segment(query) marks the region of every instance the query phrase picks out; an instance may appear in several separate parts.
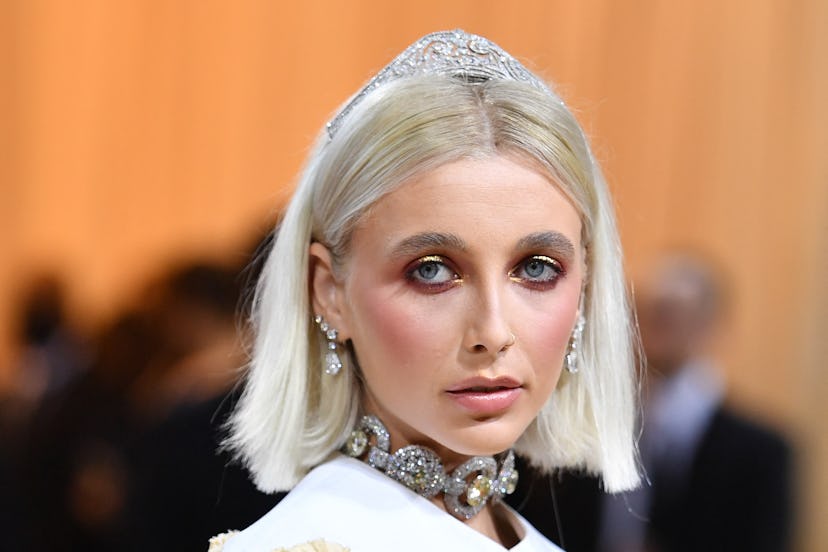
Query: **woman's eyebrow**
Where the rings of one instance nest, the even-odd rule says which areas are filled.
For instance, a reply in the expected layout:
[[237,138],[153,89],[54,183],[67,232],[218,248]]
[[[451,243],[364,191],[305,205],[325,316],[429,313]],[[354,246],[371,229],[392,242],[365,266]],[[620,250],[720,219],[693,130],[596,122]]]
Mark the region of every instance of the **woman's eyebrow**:
[[423,232],[406,238],[395,245],[391,251],[392,257],[401,257],[419,254],[425,250],[434,249],[447,249],[463,251],[467,251],[467,245],[461,238],[453,234],[449,234],[436,232]]
[[553,249],[562,255],[571,258],[575,256],[575,249],[571,241],[561,233],[553,231],[544,231],[530,234],[520,239],[517,244],[517,249],[521,250],[530,249],[542,249],[544,248]]

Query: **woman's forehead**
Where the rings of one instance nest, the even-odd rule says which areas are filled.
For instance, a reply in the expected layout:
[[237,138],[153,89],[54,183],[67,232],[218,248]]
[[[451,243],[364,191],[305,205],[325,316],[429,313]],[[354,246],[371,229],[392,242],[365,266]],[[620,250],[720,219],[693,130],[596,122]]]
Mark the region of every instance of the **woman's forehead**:
[[531,234],[556,233],[567,237],[574,247],[579,246],[581,223],[579,215],[567,198],[551,180],[532,166],[501,155],[482,159],[463,159],[442,165],[408,180],[376,202],[355,228],[353,240],[371,243],[371,247],[379,247],[414,235],[439,234],[454,236],[462,242],[480,245],[481,241],[512,237],[515,241]]

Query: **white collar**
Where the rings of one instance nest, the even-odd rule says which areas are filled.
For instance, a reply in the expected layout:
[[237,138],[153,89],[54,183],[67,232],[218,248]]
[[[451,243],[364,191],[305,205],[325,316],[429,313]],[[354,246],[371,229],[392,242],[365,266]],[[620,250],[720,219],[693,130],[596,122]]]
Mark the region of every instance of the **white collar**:
[[[263,552],[319,539],[340,544],[356,552],[366,552],[394,550],[400,552],[424,552],[437,549],[458,552],[504,552],[505,548],[442,510],[434,504],[362,462],[340,455],[312,470],[276,507],[246,530],[230,539],[225,546],[225,552]],[[522,541],[509,550],[516,552],[562,552],[559,548],[546,539],[521,516],[513,512],[523,530]]]

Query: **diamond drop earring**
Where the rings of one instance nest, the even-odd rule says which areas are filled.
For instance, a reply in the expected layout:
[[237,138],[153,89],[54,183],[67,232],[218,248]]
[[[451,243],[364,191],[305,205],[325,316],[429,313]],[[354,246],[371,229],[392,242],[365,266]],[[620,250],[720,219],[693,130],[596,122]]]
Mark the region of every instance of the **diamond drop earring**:
[[577,373],[579,371],[578,362],[578,350],[581,345],[581,340],[585,324],[585,319],[580,312],[570,340],[568,350],[565,356],[565,367],[568,373],[573,374]]
[[330,327],[321,315],[315,315],[314,320],[325,337],[327,342],[326,347],[326,353],[324,359],[324,370],[327,375],[336,375],[341,369],[343,365],[337,351],[338,344],[336,340],[338,333],[336,329]]

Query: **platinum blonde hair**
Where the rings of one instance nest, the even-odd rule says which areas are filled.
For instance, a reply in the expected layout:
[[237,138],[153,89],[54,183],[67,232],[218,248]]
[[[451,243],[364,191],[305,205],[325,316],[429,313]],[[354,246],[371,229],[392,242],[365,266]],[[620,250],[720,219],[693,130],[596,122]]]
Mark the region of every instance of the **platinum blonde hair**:
[[313,324],[309,292],[309,243],[319,241],[331,250],[335,271],[347,257],[350,238],[356,223],[378,200],[410,178],[457,159],[503,155],[516,156],[547,174],[573,204],[581,216],[586,269],[582,311],[587,322],[579,352],[579,374],[563,373],[556,389],[516,444],[516,450],[546,472],[559,467],[580,467],[602,476],[605,488],[612,493],[634,487],[639,480],[634,439],[635,400],[633,336],[618,236],[609,192],[580,126],[558,96],[515,81],[494,79],[483,82],[468,82],[460,78],[434,75],[403,78],[373,90],[344,118],[332,139],[322,131],[288,206],[256,290],[252,315],[255,339],[244,390],[229,424],[230,432],[227,442],[251,471],[258,487],[265,492],[290,489],[309,471],[341,447],[358,416],[361,389],[351,353],[343,354],[344,369],[335,377],[323,376],[324,340]]

